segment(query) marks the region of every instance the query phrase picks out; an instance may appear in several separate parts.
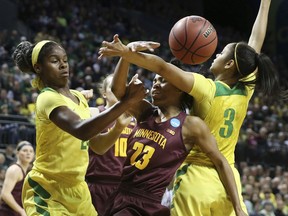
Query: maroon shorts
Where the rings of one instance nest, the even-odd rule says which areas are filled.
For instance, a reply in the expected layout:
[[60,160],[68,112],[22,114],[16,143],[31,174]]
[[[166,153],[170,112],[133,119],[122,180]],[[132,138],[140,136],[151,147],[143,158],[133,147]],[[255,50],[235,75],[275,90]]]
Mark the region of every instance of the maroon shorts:
[[108,199],[116,190],[119,184],[117,183],[102,183],[104,182],[98,183],[93,183],[93,184],[88,182],[88,185],[90,192],[92,200],[92,202],[94,206],[97,211],[99,216],[104,216],[105,206],[107,203]]
[[156,197],[146,192],[120,186],[118,190],[114,194],[114,195],[110,197],[109,203],[106,207],[106,211],[104,215],[107,216],[170,216],[170,209],[162,205],[161,204],[161,198]]

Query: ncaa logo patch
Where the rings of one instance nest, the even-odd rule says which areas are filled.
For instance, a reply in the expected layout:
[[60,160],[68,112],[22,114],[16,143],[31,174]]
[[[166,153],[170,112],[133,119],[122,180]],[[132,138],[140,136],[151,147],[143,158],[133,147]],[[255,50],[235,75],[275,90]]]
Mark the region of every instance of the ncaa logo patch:
[[176,118],[172,118],[170,121],[171,127],[172,125],[175,129],[176,128],[180,126],[180,121]]

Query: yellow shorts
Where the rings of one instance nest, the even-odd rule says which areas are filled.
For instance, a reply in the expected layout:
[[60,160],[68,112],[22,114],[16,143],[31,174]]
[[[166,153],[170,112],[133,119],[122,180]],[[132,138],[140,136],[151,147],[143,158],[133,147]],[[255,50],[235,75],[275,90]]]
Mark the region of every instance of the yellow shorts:
[[47,178],[40,173],[36,171],[32,170],[26,177],[24,183],[22,193],[22,199],[23,205],[27,215],[32,216],[40,215],[47,216],[88,216],[86,215],[96,216],[98,215],[92,203],[90,193],[86,182],[84,181],[72,186]]
[[[171,216],[234,216],[236,215],[234,211],[232,203],[229,198],[221,181],[218,174],[216,169],[204,166],[200,166],[189,164],[183,163],[177,171],[176,178],[174,182],[173,193],[173,198],[171,212]],[[238,170],[233,166],[231,166],[234,173],[235,179],[237,186],[242,208],[248,215],[247,210],[242,198],[241,191],[241,185],[240,176]]]

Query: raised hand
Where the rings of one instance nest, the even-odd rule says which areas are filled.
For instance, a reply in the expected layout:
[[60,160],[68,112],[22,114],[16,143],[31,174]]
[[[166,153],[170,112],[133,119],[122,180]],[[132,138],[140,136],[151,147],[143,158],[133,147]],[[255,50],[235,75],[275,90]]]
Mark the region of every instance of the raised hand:
[[138,78],[138,74],[137,74],[135,75],[134,75],[129,83],[129,85],[127,86],[125,95],[123,99],[121,100],[128,100],[131,105],[141,101],[144,97],[146,97],[148,92],[147,91],[144,86],[144,85]]
[[160,45],[160,43],[151,41],[137,41],[133,42],[129,42],[131,43],[127,44],[127,47],[129,47],[131,51],[135,52],[140,51],[144,51],[149,50],[150,52],[154,52],[154,49],[158,48]]
[[115,36],[114,34],[113,41],[111,42],[103,41],[102,43],[102,47],[100,48],[98,53],[99,55],[98,59],[100,59],[104,56],[111,56],[109,57],[116,56],[122,56],[125,52],[129,52],[129,50],[133,51],[133,52],[150,50],[148,51],[153,52],[156,47],[157,49],[160,45],[160,43],[151,41],[137,41],[129,43],[127,46],[123,44],[119,38],[118,34],[116,34]]
[[124,113],[122,115],[117,118],[116,122],[116,126],[119,127],[124,128],[128,126],[130,124],[132,117],[131,115]]
[[114,34],[113,41],[111,42],[103,41],[102,43],[102,47],[100,48],[98,53],[99,55],[98,59],[100,59],[104,56],[111,56],[109,57],[116,56],[122,56],[124,52],[129,52],[129,47],[125,46],[121,41],[118,36],[118,34],[116,34],[115,36]]
[[93,96],[93,89],[89,89],[91,90],[82,90],[81,92],[86,99],[87,100],[91,99]]

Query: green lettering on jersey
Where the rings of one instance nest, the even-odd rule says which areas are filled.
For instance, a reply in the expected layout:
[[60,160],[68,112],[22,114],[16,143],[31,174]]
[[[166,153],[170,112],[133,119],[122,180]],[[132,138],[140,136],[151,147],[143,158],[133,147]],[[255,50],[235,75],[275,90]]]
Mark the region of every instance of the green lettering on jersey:
[[235,118],[235,110],[231,108],[229,108],[224,111],[224,126],[220,128],[219,133],[220,136],[224,138],[227,138],[231,136],[233,132],[234,127],[233,125],[233,121]]

